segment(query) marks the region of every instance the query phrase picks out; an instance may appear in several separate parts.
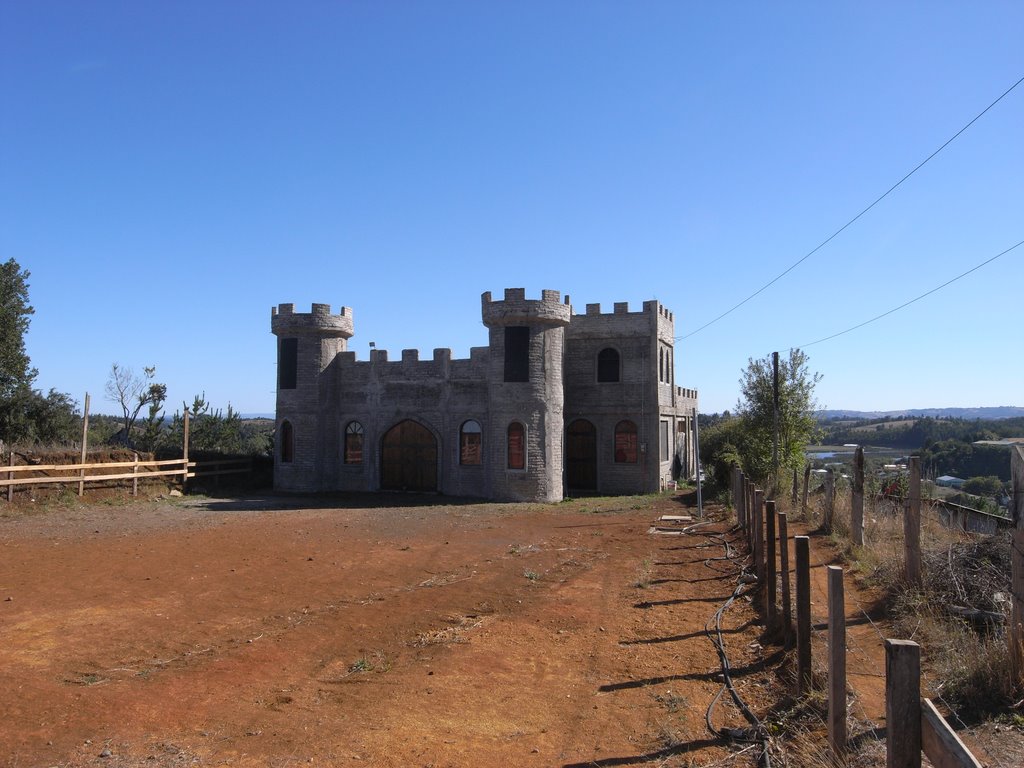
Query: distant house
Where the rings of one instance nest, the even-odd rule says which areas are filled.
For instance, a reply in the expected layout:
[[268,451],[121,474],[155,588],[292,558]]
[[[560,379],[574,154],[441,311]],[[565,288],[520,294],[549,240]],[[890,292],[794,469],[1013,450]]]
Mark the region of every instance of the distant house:
[[961,489],[966,480],[948,475],[944,475],[935,479],[935,484],[944,487],[948,487],[956,489]]

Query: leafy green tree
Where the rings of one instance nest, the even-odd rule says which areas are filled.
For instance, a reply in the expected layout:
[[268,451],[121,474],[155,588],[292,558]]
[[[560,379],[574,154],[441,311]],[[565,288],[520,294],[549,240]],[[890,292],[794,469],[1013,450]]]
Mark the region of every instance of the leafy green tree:
[[29,303],[28,282],[29,273],[21,268],[13,258],[0,265],[0,441],[11,443],[28,441],[37,442],[65,442],[74,440],[77,427],[76,404],[69,396],[51,389],[47,396],[32,387],[38,372],[32,366],[23,341],[34,309]]
[[[792,349],[787,356],[779,356],[779,448],[778,452],[780,471],[802,467],[804,459],[804,448],[815,439],[818,429],[815,413],[819,410],[813,391],[821,378],[821,374],[809,372],[807,355],[799,349]],[[758,482],[768,484],[772,471],[774,424],[774,389],[773,360],[770,354],[761,360],[750,359],[740,381],[741,394],[736,411],[742,421],[744,436],[743,445],[736,445],[742,457],[744,472]]]
[[989,476],[971,477],[964,482],[962,490],[966,493],[987,497],[994,497],[1002,493],[1003,488],[1003,484],[998,476]]

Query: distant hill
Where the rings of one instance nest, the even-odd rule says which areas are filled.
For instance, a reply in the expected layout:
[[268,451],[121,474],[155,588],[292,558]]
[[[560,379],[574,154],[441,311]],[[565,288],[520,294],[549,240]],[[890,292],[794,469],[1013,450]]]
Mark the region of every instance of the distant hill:
[[997,407],[931,408],[885,411],[825,410],[817,412],[819,420],[840,419],[876,419],[908,417],[955,418],[970,420],[997,420],[1024,417],[1024,407],[1004,406]]

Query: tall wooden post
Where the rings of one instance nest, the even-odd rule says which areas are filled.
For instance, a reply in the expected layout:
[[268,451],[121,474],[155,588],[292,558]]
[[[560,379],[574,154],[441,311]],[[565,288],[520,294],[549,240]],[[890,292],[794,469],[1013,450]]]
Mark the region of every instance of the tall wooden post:
[[792,480],[791,503],[791,508],[795,509],[798,500],[799,484],[797,469],[794,467],[792,471]]
[[773,463],[771,493],[773,499],[777,497],[781,486],[779,455],[779,423],[780,419],[779,410],[780,391],[779,376],[779,352],[773,352]]
[[842,568],[835,566],[828,566],[828,632],[829,644],[828,723],[829,742],[834,755],[839,759],[846,752],[847,732],[846,722],[847,714],[846,687],[846,626],[843,575]]
[[907,583],[914,585],[921,585],[920,517],[921,505],[921,488],[920,457],[913,455],[910,459],[910,473],[908,497],[905,508],[904,523],[906,574]]
[[132,496],[135,497],[138,495],[138,482],[139,460],[139,456],[137,452],[133,454],[133,469]]
[[190,418],[188,408],[184,409],[183,428],[183,466],[184,472],[182,478],[182,491],[187,493],[189,466],[189,448]]
[[864,476],[865,464],[863,447],[858,446],[854,458],[854,474],[851,501],[851,541],[856,546],[863,546],[864,542]]
[[802,493],[801,514],[804,521],[808,520],[808,501],[809,485],[811,469],[810,464],[805,464]]
[[810,693],[812,685],[811,662],[811,628],[809,536],[796,536],[794,540],[796,559],[797,670],[797,697]]
[[835,492],[835,474],[833,469],[830,467],[826,469],[824,498],[823,529],[827,532],[831,532],[833,527],[833,523]]
[[754,481],[749,479],[746,483],[746,544],[750,549],[753,554],[754,550]]
[[764,548],[764,527],[763,523],[764,513],[764,492],[758,488],[755,493],[753,528],[753,547],[755,571],[759,585],[764,585],[765,577]]
[[[13,483],[7,486],[7,500],[9,504],[13,501],[14,489],[14,485]],[[9,466],[13,468],[15,465],[14,445],[11,445],[9,455]],[[15,474],[12,470],[8,472],[8,479],[13,481]]]
[[[88,443],[88,432],[90,401],[90,395],[86,391],[84,399],[83,414],[82,433],[81,464],[85,464],[87,459]],[[84,496],[84,483],[85,471],[84,467],[80,471],[80,478],[78,492],[79,497]]]
[[886,720],[887,768],[920,768],[922,744],[921,733],[920,664],[920,647],[912,641],[887,639],[885,643],[886,661]]
[[1007,635],[1009,645],[1011,676],[1019,692],[1024,692],[1024,448],[1015,445],[1011,452],[1012,498],[1012,517],[1015,523],[1011,541],[1011,584],[1012,600],[1010,622]]
[[765,608],[768,632],[774,632],[777,627],[778,620],[777,613],[777,581],[776,558],[776,521],[775,500],[768,500],[766,504],[765,516],[766,530],[765,540],[766,544],[766,552],[765,556],[766,570]]
[[778,516],[778,522],[780,557],[782,620],[783,637],[785,648],[792,647],[792,612],[790,586],[789,557],[788,522],[786,513],[780,512]]

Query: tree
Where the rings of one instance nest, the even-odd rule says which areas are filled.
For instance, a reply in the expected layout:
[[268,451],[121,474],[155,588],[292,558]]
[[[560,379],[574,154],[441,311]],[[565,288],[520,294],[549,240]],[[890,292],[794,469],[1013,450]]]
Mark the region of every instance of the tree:
[[159,428],[154,428],[162,417],[160,410],[167,397],[167,385],[153,381],[156,371],[155,366],[143,368],[142,376],[114,362],[105,389],[108,400],[118,404],[122,410],[122,426],[121,441],[126,445],[132,445],[132,430],[142,409],[149,405],[146,434],[143,439],[148,439],[150,431],[155,435]]
[[[809,372],[807,355],[799,349],[792,349],[787,356],[779,356],[779,469],[799,469],[803,464],[805,446],[813,441],[818,430],[815,414],[819,409],[813,391],[821,378],[821,374]],[[736,410],[743,422],[744,441],[742,446],[737,446],[742,457],[744,472],[759,482],[767,484],[774,469],[772,465],[774,427],[774,389],[773,360],[770,354],[763,359],[755,360],[751,358],[740,380],[741,394]]]
[[51,389],[47,396],[31,387],[38,373],[30,364],[24,341],[34,309],[29,303],[27,280],[30,274],[22,269],[13,258],[0,265],[0,442],[63,442],[74,440],[77,424],[76,405],[70,396]]
[[24,337],[29,325],[29,318],[35,311],[29,303],[27,279],[30,273],[22,270],[13,258],[0,266],[0,398],[11,398],[19,388],[30,388],[36,376],[36,370],[30,367],[30,360],[25,350]]

